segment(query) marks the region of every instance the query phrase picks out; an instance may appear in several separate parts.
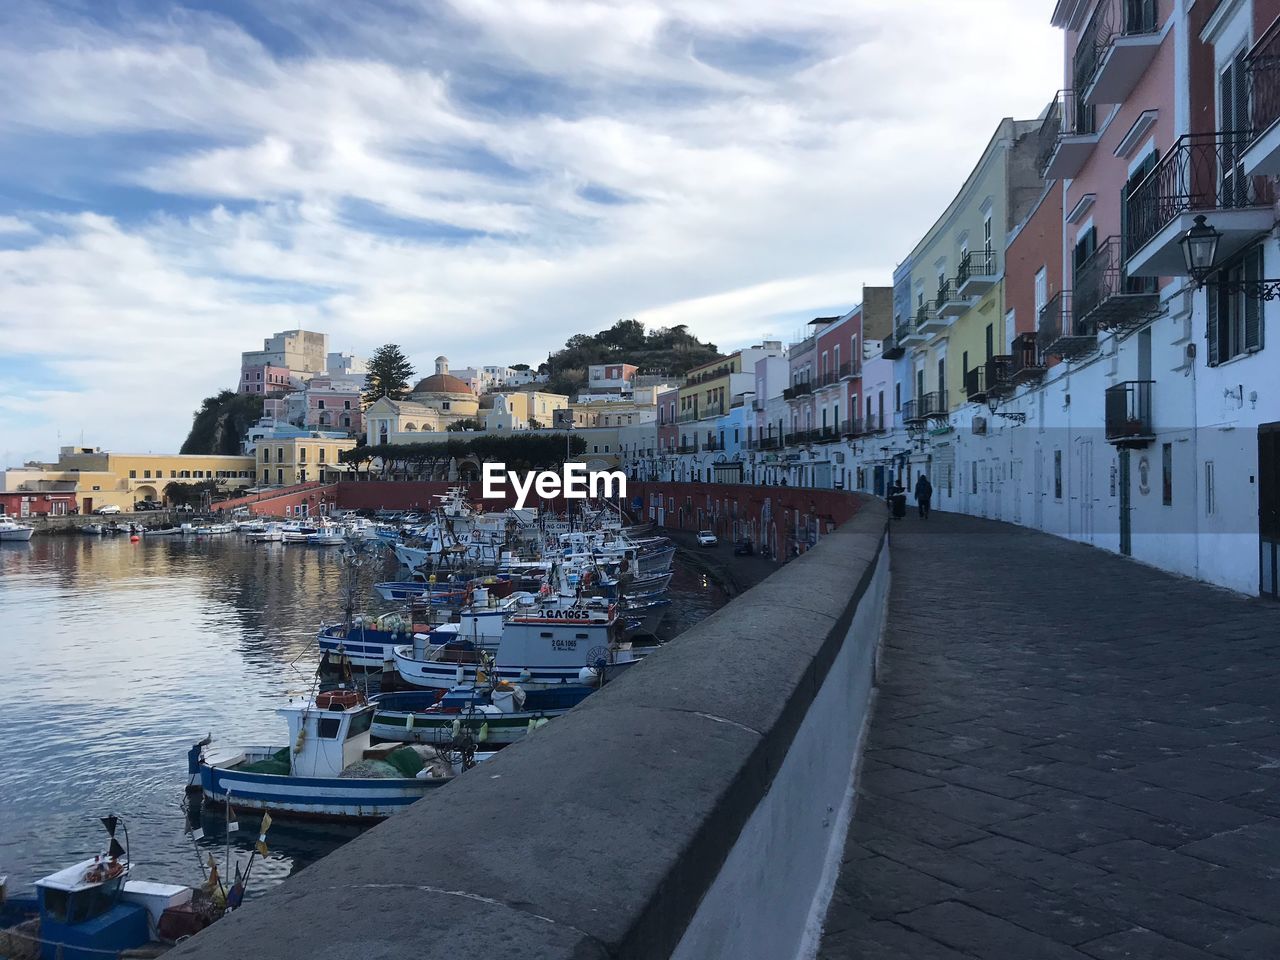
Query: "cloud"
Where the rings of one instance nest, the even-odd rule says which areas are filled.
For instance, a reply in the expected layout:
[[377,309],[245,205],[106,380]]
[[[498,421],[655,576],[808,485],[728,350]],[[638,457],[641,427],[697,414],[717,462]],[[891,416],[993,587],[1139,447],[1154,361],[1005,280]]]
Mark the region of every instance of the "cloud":
[[367,352],[387,340],[401,343],[424,370],[438,352],[458,363],[537,362],[571,335],[634,316],[651,325],[683,323],[726,348],[791,332],[799,317],[851,306],[863,284],[882,283],[959,187],[1002,115],[1035,116],[1060,82],[1061,40],[1048,26],[1048,6],[1011,0],[859,0],[740,0],[732,5],[710,0],[456,0],[442,4],[293,2],[238,16],[154,4],[81,8],[14,4],[0,15],[0,87],[18,92],[0,105],[0,337],[10,357],[0,365],[0,456],[7,462],[53,452],[59,434],[119,449],[176,449],[201,398],[236,381],[240,353],[277,330],[300,326],[329,332],[333,348]]

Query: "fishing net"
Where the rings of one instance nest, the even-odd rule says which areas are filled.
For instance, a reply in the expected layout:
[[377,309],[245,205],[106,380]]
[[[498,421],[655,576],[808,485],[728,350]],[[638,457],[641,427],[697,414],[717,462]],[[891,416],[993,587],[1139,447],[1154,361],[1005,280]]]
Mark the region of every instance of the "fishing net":
[[400,775],[408,778],[415,777],[424,765],[423,760],[413,748],[401,748],[387,755],[386,761],[400,771]]
[[287,775],[291,773],[291,768],[288,748],[283,748],[268,758],[244,765],[238,769],[244,772],[279,775]]

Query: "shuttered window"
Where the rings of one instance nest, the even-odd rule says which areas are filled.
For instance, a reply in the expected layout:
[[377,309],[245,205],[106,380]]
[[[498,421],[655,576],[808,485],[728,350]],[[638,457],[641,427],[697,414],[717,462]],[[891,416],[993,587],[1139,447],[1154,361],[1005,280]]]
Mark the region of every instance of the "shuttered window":
[[1257,295],[1257,286],[1263,277],[1263,246],[1257,245],[1249,250],[1240,258],[1223,268],[1219,275],[1230,287],[1212,282],[1208,286],[1206,335],[1207,345],[1207,363],[1212,366],[1241,355],[1260,351],[1264,344],[1263,317],[1263,302]]

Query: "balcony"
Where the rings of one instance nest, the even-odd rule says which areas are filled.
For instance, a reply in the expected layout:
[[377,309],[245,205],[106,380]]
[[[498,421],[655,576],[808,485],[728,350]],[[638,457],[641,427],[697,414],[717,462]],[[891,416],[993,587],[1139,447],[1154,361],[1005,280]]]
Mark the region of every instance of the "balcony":
[[899,359],[905,355],[905,350],[896,334],[887,338],[883,341],[881,355],[884,359],[893,360]]
[[1246,63],[1251,103],[1250,125],[1255,132],[1240,159],[1246,176],[1262,175],[1280,176],[1280,80],[1280,19],[1257,41],[1247,56]]
[[919,332],[916,326],[915,317],[911,317],[899,324],[895,331],[895,339],[900,346],[907,348],[919,345],[925,342],[925,336]]
[[925,418],[921,411],[921,403],[914,399],[903,401],[902,408],[902,415],[904,423],[910,424],[922,422]]
[[1041,156],[1040,168],[1045,179],[1052,180],[1075,178],[1088,160],[1099,141],[1095,107],[1078,102],[1072,90],[1062,90],[1048,111],[1041,127],[1041,140],[1050,144],[1046,153]]
[[864,431],[863,420],[856,418],[842,421],[840,429],[842,434],[846,437],[855,437],[863,435]]
[[865,433],[869,434],[883,432],[887,429],[885,424],[881,417],[877,414],[868,414],[863,421],[863,428]]
[[838,372],[839,379],[844,380],[856,377],[860,375],[860,370],[851,362],[840,365]]
[[790,401],[803,398],[812,394],[813,390],[813,383],[810,381],[800,381],[783,390],[783,400]]
[[1245,173],[1240,159],[1253,135],[1251,131],[1230,131],[1204,134],[1183,135],[1150,174],[1136,186],[1126,201],[1126,220],[1130,230],[1125,251],[1127,272],[1131,276],[1159,277],[1185,274],[1185,262],[1179,241],[1192,225],[1197,214],[1205,214],[1221,235],[1217,254],[1225,262],[1259,236],[1269,231],[1274,222],[1275,189],[1270,179]]
[[840,431],[837,425],[825,425],[812,431],[814,441],[820,443],[827,443],[836,442],[841,439]]
[[956,283],[960,296],[968,298],[977,298],[987,293],[998,281],[998,257],[994,250],[980,250],[978,251],[967,251],[961,260],[956,279]]
[[1063,290],[1049,300],[1041,310],[1038,320],[1037,343],[1043,356],[1055,356],[1065,360],[1075,360],[1085,358],[1098,350],[1098,341],[1095,329],[1084,323],[1077,322],[1072,314],[1072,292]]
[[1147,446],[1155,439],[1152,423],[1151,406],[1152,381],[1127,381],[1108,388],[1105,392],[1105,435],[1108,442],[1123,448],[1135,448]]
[[943,318],[948,319],[960,316],[968,310],[970,303],[966,298],[960,296],[957,282],[953,279],[947,279],[940,285],[935,302],[938,315]]
[[696,444],[681,444],[676,448],[676,452],[680,454],[692,454],[698,452],[698,445]]
[[700,419],[699,414],[695,411],[687,411],[679,414],[676,421],[678,423],[684,423],[693,422]]
[[725,445],[717,441],[707,441],[702,446],[702,450],[705,452],[711,452],[722,451],[725,449]]
[[986,370],[982,365],[967,371],[964,376],[965,384],[965,394],[968,402],[979,403],[984,402],[986,398]]
[[1124,103],[1155,57],[1162,41],[1156,8],[1156,0],[1101,0],[1080,37],[1074,59],[1075,89],[1082,92],[1085,103],[1091,105]]
[[1014,385],[1037,380],[1043,377],[1046,371],[1043,354],[1039,346],[1036,334],[1028,332],[1016,335],[1012,345],[1012,363],[1010,371],[1010,378]]
[[925,338],[929,338],[946,330],[950,322],[938,315],[935,301],[926,301],[918,309],[914,319],[914,323],[917,333]]
[[1072,309],[1073,316],[1097,330],[1123,331],[1142,325],[1159,312],[1159,299],[1155,279],[1127,276],[1123,266],[1123,239],[1113,235],[1103,241],[1093,253],[1075,269]]
[[778,448],[779,444],[779,438],[772,436],[761,437],[757,442],[760,450],[770,450]]
[[986,361],[984,369],[986,390],[987,396],[1006,396],[1012,394],[1015,386],[1011,378],[1013,359],[1012,355],[994,355]]

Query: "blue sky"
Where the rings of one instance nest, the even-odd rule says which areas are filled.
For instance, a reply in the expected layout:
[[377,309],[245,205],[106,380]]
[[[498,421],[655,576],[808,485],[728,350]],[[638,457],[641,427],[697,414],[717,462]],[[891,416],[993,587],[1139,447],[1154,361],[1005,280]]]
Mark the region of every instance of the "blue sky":
[[567,338],[633,316],[652,326],[681,323],[726,348],[792,332],[810,317],[847,310],[864,284],[889,283],[892,268],[948,201],[1003,115],[1036,116],[1061,82],[1061,38],[1047,25],[1051,4],[1013,0],[581,0],[345,0],[340,4],[310,0],[66,0],[0,6],[0,281],[0,466],[54,454],[59,438],[122,450],[176,450],[202,397],[235,383],[240,352],[277,330],[300,326],[329,332],[333,348],[366,353],[385,341],[400,342],[424,370],[439,352],[458,365],[538,361]]

